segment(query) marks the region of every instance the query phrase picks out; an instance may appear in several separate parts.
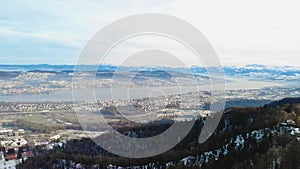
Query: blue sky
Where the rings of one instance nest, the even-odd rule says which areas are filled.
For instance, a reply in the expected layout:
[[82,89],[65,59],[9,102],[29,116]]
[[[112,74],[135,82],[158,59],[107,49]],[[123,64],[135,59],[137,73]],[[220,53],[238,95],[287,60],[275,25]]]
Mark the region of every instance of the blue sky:
[[300,50],[299,46],[300,42],[300,25],[299,21],[300,15],[300,2],[296,0],[279,1],[275,0],[267,0],[263,1],[257,0],[249,1],[231,0],[223,1],[206,0],[198,1],[194,0],[188,1],[172,0],[168,1],[154,0],[150,1],[146,0],[130,0],[126,1],[120,0],[89,0],[83,1],[79,0],[69,1],[54,0],[50,1],[31,0],[25,1],[20,0],[10,1],[1,0],[0,5],[0,56],[1,64],[75,64],[82,48],[95,32],[111,22],[129,15],[148,12],[169,14],[184,19],[198,28],[209,40],[216,50],[220,58],[221,62],[225,65],[243,65],[252,63],[272,65],[283,65],[300,66],[300,59],[299,61]]

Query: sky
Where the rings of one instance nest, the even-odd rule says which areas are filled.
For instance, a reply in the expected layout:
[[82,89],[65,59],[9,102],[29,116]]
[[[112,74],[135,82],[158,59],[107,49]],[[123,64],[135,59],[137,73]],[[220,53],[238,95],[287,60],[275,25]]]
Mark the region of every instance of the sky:
[[[90,38],[103,27],[123,17],[143,13],[158,13],[171,15],[182,19],[193,25],[205,35],[216,51],[222,64],[230,66],[241,66],[249,64],[258,64],[280,66],[300,66],[300,31],[300,0],[253,0],[249,1],[235,0],[218,1],[214,0],[168,0],[164,1],[160,0],[77,0],[68,1],[54,0],[50,1],[42,0],[22,0],[8,1],[0,0],[0,64],[76,64],[81,51]],[[170,42],[153,38],[146,37],[126,43],[105,62],[109,64],[120,64],[124,59],[124,51],[139,50],[145,46],[150,47],[168,46]],[[195,64],[194,60],[187,57],[183,57],[187,65]],[[173,46],[174,51],[179,48]]]

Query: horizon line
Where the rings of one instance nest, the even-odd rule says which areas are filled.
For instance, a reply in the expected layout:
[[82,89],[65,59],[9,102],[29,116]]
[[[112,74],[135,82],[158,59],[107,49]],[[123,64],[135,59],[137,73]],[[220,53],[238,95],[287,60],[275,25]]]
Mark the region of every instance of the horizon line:
[[[19,63],[13,64],[15,63],[7,63],[1,64],[0,62],[0,66],[44,66],[42,65],[47,66],[101,66],[97,64],[64,64],[66,63],[58,64],[40,63]],[[268,65],[264,64],[250,63],[251,64],[237,65],[222,65],[222,67],[245,67],[249,66],[274,67],[287,67],[300,68],[300,66],[280,65],[282,66],[274,65]],[[181,67],[163,66],[151,66],[147,65],[135,66],[126,65],[128,66],[122,65],[118,65],[106,63],[105,64],[101,64],[101,65],[106,66],[111,66],[120,67],[118,66],[127,67],[156,67],[173,68],[187,68],[198,67],[205,68],[205,66],[191,65],[187,67]],[[215,66],[210,66],[213,67],[217,67]]]

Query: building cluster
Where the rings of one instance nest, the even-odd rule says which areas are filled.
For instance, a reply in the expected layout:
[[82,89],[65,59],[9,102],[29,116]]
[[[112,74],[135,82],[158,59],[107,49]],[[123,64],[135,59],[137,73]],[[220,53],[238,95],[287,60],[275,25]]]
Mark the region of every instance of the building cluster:
[[8,103],[0,103],[0,112],[39,112],[43,112],[60,111],[72,111],[75,104],[67,102],[65,103],[54,103],[50,102],[48,103]]
[[296,125],[296,122],[292,120],[288,119],[290,120],[287,120],[281,123],[280,126],[284,127],[286,131],[287,130],[289,133],[290,131],[290,135],[296,137],[299,142],[300,142],[300,127]]
[[245,89],[227,90],[226,93],[226,98],[229,99],[243,99],[262,100],[279,100],[285,97],[298,97],[300,96],[300,92],[299,89],[292,87],[265,87],[267,88],[255,89]]
[[[25,133],[24,129],[12,130],[14,129],[5,129],[1,128],[0,131],[0,168],[3,169],[12,169],[16,168],[16,164],[17,165],[24,162],[25,161],[29,158],[34,156],[33,151],[34,149],[36,152],[48,150],[46,151],[48,151],[57,147],[63,148],[65,143],[60,141],[61,137],[59,134],[55,135],[46,134],[29,134]],[[27,137],[35,138],[32,141],[32,145],[26,138]]]
[[0,154],[0,168],[15,168],[15,166],[21,162],[26,160],[28,158],[33,156],[32,152],[28,146],[28,142],[24,137],[25,132],[24,129],[13,130],[11,129],[1,129],[0,132],[0,141],[1,139],[0,146],[1,147]]

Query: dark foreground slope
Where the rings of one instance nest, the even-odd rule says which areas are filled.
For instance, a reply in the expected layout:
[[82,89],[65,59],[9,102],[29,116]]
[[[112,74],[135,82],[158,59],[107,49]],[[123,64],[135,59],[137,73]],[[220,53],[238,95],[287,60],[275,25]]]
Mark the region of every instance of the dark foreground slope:
[[[230,108],[225,111],[222,119],[216,131],[208,141],[202,144],[198,144],[197,140],[202,128],[204,119],[198,119],[188,136],[179,144],[171,150],[163,154],[154,157],[142,159],[130,159],[116,156],[105,151],[99,147],[89,139],[75,140],[71,140],[66,143],[64,147],[58,147],[51,151],[44,152],[28,160],[17,167],[26,169],[31,168],[76,168],[76,165],[85,168],[116,168],[120,167],[125,168],[191,168],[214,169],[253,169],[265,169],[269,168],[280,169],[296,169],[300,167],[300,145],[296,135],[291,135],[291,131],[300,126],[300,103],[294,99],[290,102],[286,99],[283,101],[275,102],[262,107],[242,108],[236,107]],[[135,127],[125,130],[134,132],[145,137],[158,133],[170,126],[167,122],[162,124],[156,123],[149,125]],[[290,126],[283,126],[279,124],[287,120],[294,121],[296,125]],[[126,132],[121,129],[120,131]]]

